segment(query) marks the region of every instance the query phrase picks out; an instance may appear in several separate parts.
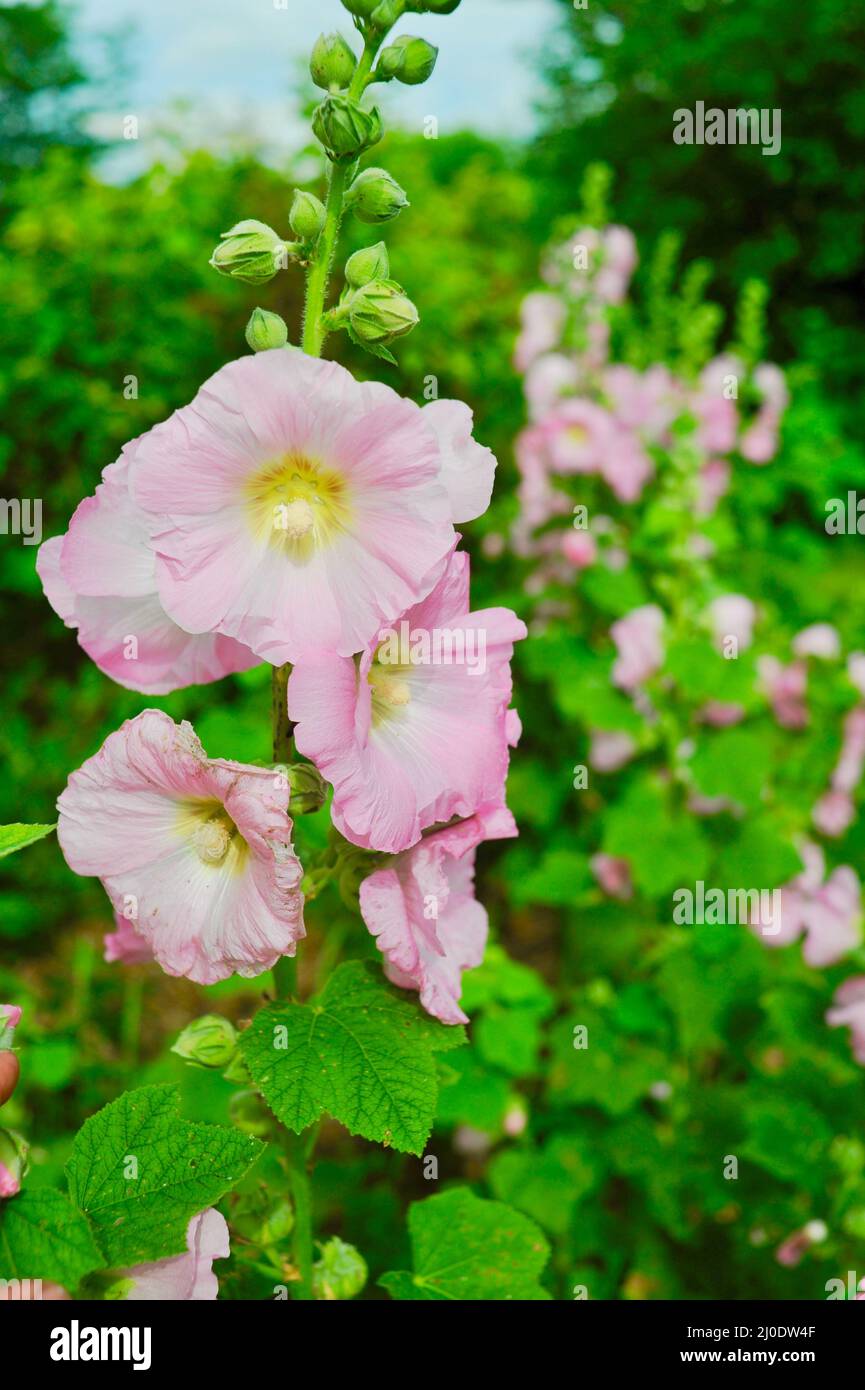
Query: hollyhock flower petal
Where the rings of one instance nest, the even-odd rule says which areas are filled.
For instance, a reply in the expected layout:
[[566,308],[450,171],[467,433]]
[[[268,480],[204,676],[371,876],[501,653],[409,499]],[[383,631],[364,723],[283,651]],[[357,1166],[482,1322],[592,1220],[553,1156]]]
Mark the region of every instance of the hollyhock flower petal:
[[848,979],[838,988],[834,996],[833,1007],[826,1013],[826,1023],[832,1027],[845,1026],[851,1028],[851,1044],[855,1058],[860,1064],[865,1065],[865,976],[856,976]]
[[19,1023],[22,1015],[21,1007],[13,1005],[0,1005],[0,1050],[12,1048],[15,1030]]
[[603,892],[608,896],[627,901],[633,896],[633,885],[628,860],[601,853],[597,853],[588,860],[590,868]]
[[58,841],[74,872],[100,877],[117,914],[133,917],[135,931],[148,942],[164,971],[208,985],[236,973],[250,978],[270,968],[282,954],[293,955],[303,931],[301,882],[302,870],[292,846],[286,791],[271,771],[221,760],[208,760],[190,724],[177,725],[163,712],[148,710],[125,724],[72,777],[59,799]]
[[614,419],[606,410],[592,402],[581,398],[572,398],[562,402],[557,411],[544,422],[544,430],[550,462],[553,469],[564,474],[598,473],[616,445],[617,435]]
[[820,798],[812,809],[812,822],[821,833],[830,838],[838,838],[843,835],[855,818],[855,805],[847,792],[832,789]]
[[815,623],[803,629],[793,637],[792,648],[794,655],[801,658],[808,657],[824,660],[837,660],[841,654],[841,641],[837,630],[830,623]]
[[742,436],[739,445],[739,451],[748,462],[757,465],[764,465],[770,462],[777,452],[778,444],[779,419],[773,410],[760,411]]
[[514,361],[518,371],[524,372],[538,356],[551,350],[557,346],[565,323],[566,307],[557,295],[545,292],[537,292],[526,296],[521,306],[521,331],[515,349]]
[[[455,543],[450,499],[443,481],[440,445],[422,410],[384,386],[357,383],[339,364],[312,359],[297,351],[278,349],[244,358],[224,366],[200,390],[194,401],[138,441],[131,476],[132,493],[153,523],[160,599],[169,615],[189,632],[221,631],[276,665],[325,649],[348,657],[363,649],[385,619],[415,603],[433,588]],[[471,499],[479,497],[478,477],[489,471],[486,456],[479,468],[473,445]]]
[[548,353],[534,361],[527,371],[524,382],[524,390],[532,422],[538,422],[557,407],[563,397],[576,390],[580,375],[576,362],[562,353]]
[[701,468],[698,479],[697,515],[702,518],[712,516],[719,502],[729,490],[731,475],[730,465],[724,459],[710,459]]
[[435,832],[395,858],[392,864],[369,875],[360,885],[360,910],[385,959],[385,972],[390,980],[401,987],[418,990],[423,1008],[446,1024],[457,1024],[469,1021],[459,1006],[462,971],[481,964],[487,936],[487,913],[474,897],[474,864],[477,845],[487,839],[507,837],[517,834],[513,819],[503,806],[483,807],[479,814],[457,825]]
[[432,594],[378,634],[358,662],[326,654],[295,666],[288,685],[288,712],[296,725],[296,746],[334,786],[333,821],[352,843],[395,854],[416,842],[424,828],[455,816],[471,816],[480,805],[502,798],[508,762],[508,708],[511,693],[510,662],[514,642],[525,636],[525,625],[507,609],[469,613],[467,555],[456,553]]
[[625,732],[611,731],[592,731],[588,759],[589,764],[596,772],[607,773],[616,771],[627,763],[634,756],[637,746],[632,737]]
[[722,652],[726,641],[731,637],[735,639],[739,649],[744,650],[750,646],[753,640],[753,628],[757,614],[755,604],[743,594],[727,594],[717,597],[709,606],[709,616],[715,644]]
[[650,677],[660,666],[663,660],[663,638],[664,614],[657,605],[644,605],[626,615],[612,625],[611,635],[619,653],[612,669],[613,683],[621,688],[631,691]]
[[115,913],[115,929],[113,933],[106,934],[103,941],[104,949],[104,959],[109,963],[135,964],[146,963],[154,960],[153,949],[149,941],[136,931],[133,923],[119,913]]
[[806,937],[802,956],[811,967],[820,968],[836,963],[857,946],[861,938],[861,893],[859,880],[853,869],[848,866],[837,867],[825,884],[816,892],[804,911]]
[[597,542],[591,532],[571,529],[561,537],[560,546],[561,552],[567,561],[574,569],[579,571],[592,565],[597,558],[598,552]]
[[497,460],[490,449],[477,443],[473,437],[473,413],[465,403],[453,400],[437,400],[426,405],[422,412],[424,421],[434,433],[438,442],[441,464],[441,479],[451,503],[451,520],[458,524],[468,522],[482,515],[490,505]]
[[773,656],[764,654],[757,659],[757,667],[761,687],[771,703],[776,720],[784,727],[795,729],[804,728],[808,722],[808,711],[804,701],[807,690],[807,666],[800,660],[784,665]]
[[217,1209],[210,1208],[192,1218],[187,1229],[187,1251],[182,1254],[122,1271],[119,1278],[133,1284],[124,1295],[124,1301],[213,1301],[218,1297],[218,1280],[212,1269],[213,1260],[229,1258],[229,1230],[225,1219]]
[[621,502],[632,503],[639,499],[646,484],[654,474],[654,463],[636,439],[624,431],[618,430],[601,462],[600,467],[601,476]]
[[188,685],[213,681],[257,664],[257,658],[248,648],[221,634],[191,635],[176,625],[163,610],[156,591],[155,560],[145,519],[130,497],[128,483],[129,461],[134,455],[135,446],[128,446],[121,460],[107,468],[94,496],[84,500],[75,512],[67,535],[46,540],[37,555],[37,568],[48,600],[67,626],[78,629],[78,641],[97,666],[120,685],[149,694],[165,694]]

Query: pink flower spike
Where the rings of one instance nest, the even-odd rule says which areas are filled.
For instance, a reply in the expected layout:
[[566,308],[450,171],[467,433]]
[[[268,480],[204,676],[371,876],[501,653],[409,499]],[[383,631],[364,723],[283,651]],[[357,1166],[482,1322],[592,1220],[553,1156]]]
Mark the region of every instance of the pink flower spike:
[[[194,401],[138,441],[131,476],[131,491],[153,525],[160,599],[172,618],[189,632],[219,631],[238,640],[272,663],[295,662],[322,650],[348,657],[364,649],[383,622],[425,597],[439,579],[455,543],[449,486],[456,488],[458,509],[476,507],[489,476],[490,461],[484,452],[461,438],[448,444],[447,458],[424,410],[381,384],[359,383],[339,364],[313,359],[296,350],[276,349],[228,363],[203,385]],[[468,455],[471,481],[457,485],[453,468]],[[453,434],[453,409],[438,419]]]
[[508,719],[511,690],[510,663],[514,642],[526,636],[525,625],[507,608],[469,613],[467,555],[455,552],[445,573],[428,598],[379,631],[358,662],[326,653],[295,666],[288,685],[288,706],[298,750],[311,759],[334,788],[333,821],[343,835],[357,845],[390,853],[406,850],[430,825],[472,815],[480,806],[503,799],[512,721]]
[[115,913],[115,931],[104,936],[104,960],[109,963],[119,963],[128,965],[147,963],[154,960],[154,953],[149,941],[135,930],[133,923],[120,913]]
[[503,806],[482,807],[474,817],[427,836],[385,868],[376,871],[360,884],[360,909],[365,922],[385,958],[385,972],[394,985],[418,991],[423,1008],[446,1024],[457,1024],[469,1021],[459,1006],[462,972],[481,964],[487,936],[487,913],[474,896],[474,864],[477,845],[489,839],[513,837],[518,832],[510,814]]
[[302,869],[293,849],[285,784],[267,769],[207,758],[190,724],[177,725],[162,711],[147,710],[110,735],[100,750],[72,775],[58,802],[58,839],[67,862],[76,873],[100,877],[114,908],[149,945],[164,971],[208,985],[237,973],[250,978],[272,967],[281,955],[294,955],[297,941],[303,937]]
[[38,552],[36,566],[50,604],[68,627],[77,628],[79,644],[103,672],[125,687],[149,694],[164,694],[192,684],[206,683],[254,666],[258,659],[248,648],[220,634],[190,635],[168,617],[157,596],[156,562],[145,517],[128,494],[129,461],[136,451],[133,443],[118,462],[107,467],[94,496],[84,500],[75,511],[67,535],[46,540]]
[[182,1254],[122,1271],[119,1278],[133,1283],[124,1296],[125,1301],[210,1301],[218,1299],[218,1280],[212,1269],[213,1261],[230,1257],[229,1230],[225,1219],[217,1209],[210,1208],[192,1218],[187,1229],[187,1251]]

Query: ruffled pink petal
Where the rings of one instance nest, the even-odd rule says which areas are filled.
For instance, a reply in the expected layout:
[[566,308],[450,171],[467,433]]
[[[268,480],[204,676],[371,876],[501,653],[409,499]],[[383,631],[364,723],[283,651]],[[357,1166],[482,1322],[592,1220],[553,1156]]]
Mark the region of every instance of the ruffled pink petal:
[[424,421],[434,432],[439,445],[441,461],[441,478],[450,499],[454,524],[465,523],[482,515],[488,508],[492,494],[496,465],[496,458],[490,449],[477,443],[473,437],[473,413],[466,404],[452,400],[439,400],[427,404],[423,411]]
[[36,560],[36,569],[47,598],[55,612],[67,626],[74,629],[77,625],[75,610],[75,595],[63,576],[61,568],[61,556],[65,537],[57,536],[45,541],[38,550]]
[[213,1207],[192,1218],[187,1231],[187,1251],[183,1254],[122,1271],[120,1278],[133,1281],[132,1287],[125,1296],[125,1301],[213,1301],[218,1297],[218,1280],[212,1269],[213,1260],[228,1258],[230,1251],[228,1226],[222,1214]]
[[[436,440],[418,407],[385,388],[373,391],[360,385],[337,364],[313,360],[297,352],[278,350],[244,358],[223,368],[207,382],[193,402],[138,441],[132,475],[132,493],[152,519],[160,599],[174,620],[191,632],[220,630],[275,664],[327,649],[347,656],[361,650],[390,615],[406,608],[434,587],[454,542],[449,499],[440,478],[441,463]],[[315,546],[310,558],[297,559],[273,544],[271,534],[254,531],[249,512],[247,486],[266,465],[293,455],[317,462],[341,475],[347,492],[346,518],[339,533]]]
[[[301,882],[302,870],[292,847],[286,792],[272,772],[229,762],[208,760],[189,724],[178,726],[163,712],[146,711],[108,737],[101,750],[73,775],[59,800],[58,839],[68,863],[77,873],[100,876],[116,912],[133,920],[136,932],[148,942],[156,959],[169,974],[184,975],[200,983],[212,983],[236,973],[251,977],[271,967],[282,954],[293,954],[303,933]],[[189,817],[203,803],[230,819],[235,829],[221,860],[208,862],[195,840],[201,823]]]

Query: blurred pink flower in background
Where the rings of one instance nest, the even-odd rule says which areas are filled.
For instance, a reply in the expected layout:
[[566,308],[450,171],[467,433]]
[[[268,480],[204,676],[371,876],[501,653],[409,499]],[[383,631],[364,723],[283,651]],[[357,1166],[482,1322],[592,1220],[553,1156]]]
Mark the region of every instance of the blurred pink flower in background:
[[663,662],[664,652],[662,636],[664,627],[664,614],[657,605],[649,604],[634,610],[613,624],[610,631],[618,651],[618,656],[612,667],[612,679],[614,684],[625,690],[632,691],[657,671]]
[[865,1065],[865,976],[856,976],[848,979],[836,990],[832,1008],[826,1013],[826,1022],[833,1027],[845,1026],[851,1028],[851,1045],[855,1058],[860,1064]]

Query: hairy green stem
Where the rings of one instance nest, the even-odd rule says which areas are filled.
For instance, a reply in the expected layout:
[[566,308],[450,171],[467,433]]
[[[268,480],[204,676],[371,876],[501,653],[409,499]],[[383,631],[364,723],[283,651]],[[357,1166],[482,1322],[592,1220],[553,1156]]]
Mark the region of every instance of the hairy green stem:
[[312,1284],[313,1246],[312,1223],[312,1197],[309,1167],[317,1130],[313,1129],[304,1135],[289,1134],[286,1150],[290,1166],[289,1180],[294,1211],[295,1223],[292,1235],[292,1259],[299,1277],[292,1285],[292,1296],[295,1301],[313,1301]]

